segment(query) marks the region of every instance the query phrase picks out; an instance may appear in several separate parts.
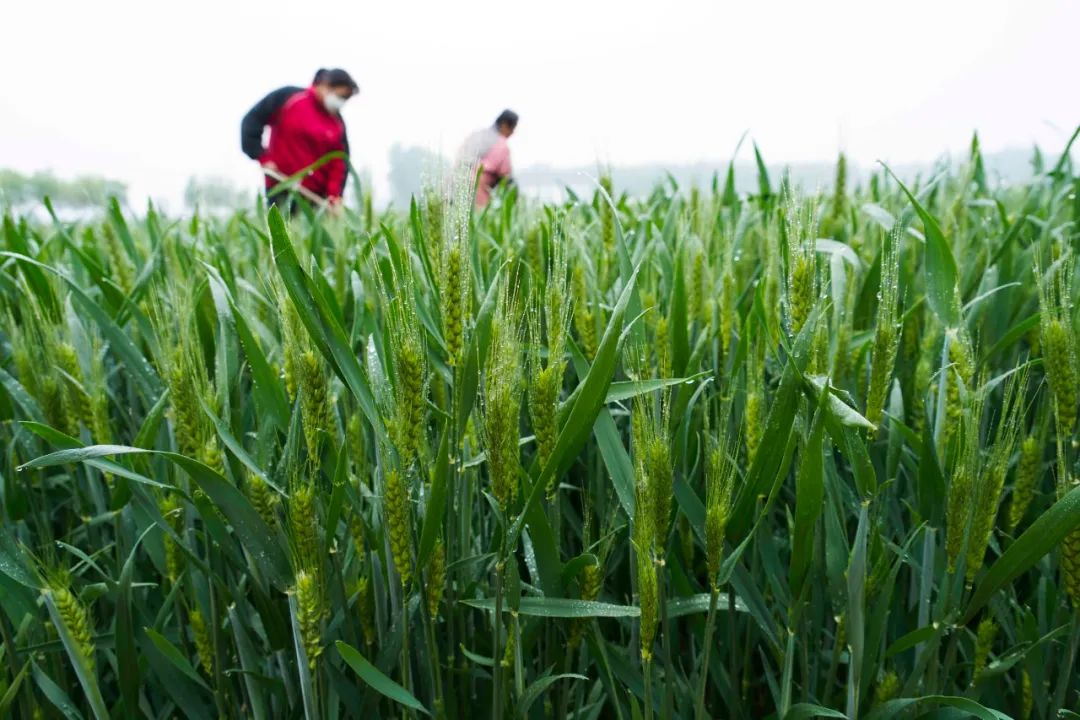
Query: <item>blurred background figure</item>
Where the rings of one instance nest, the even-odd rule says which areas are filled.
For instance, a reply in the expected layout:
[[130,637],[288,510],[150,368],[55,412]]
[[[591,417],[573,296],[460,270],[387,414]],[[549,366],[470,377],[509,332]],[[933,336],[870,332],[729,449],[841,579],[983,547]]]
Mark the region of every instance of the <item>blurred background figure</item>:
[[458,155],[459,166],[467,166],[480,173],[475,202],[478,207],[486,206],[490,199],[491,190],[501,181],[513,182],[509,147],[507,140],[513,135],[519,120],[517,113],[507,109],[500,114],[493,125],[476,131],[467,137]]
[[[312,165],[329,153],[340,152],[348,154],[349,149],[345,126],[339,112],[348,100],[360,90],[347,71],[340,69],[320,69],[316,73],[309,88],[286,86],[269,93],[244,116],[241,125],[241,143],[243,152],[261,165],[266,178],[267,199],[272,204],[284,201],[289,195],[288,190],[276,188],[282,180]],[[300,194],[311,200],[322,199],[333,205],[340,202],[347,177],[347,159],[340,157],[327,161],[307,174],[300,183]],[[262,135],[265,128],[270,128],[269,143],[263,147]]]

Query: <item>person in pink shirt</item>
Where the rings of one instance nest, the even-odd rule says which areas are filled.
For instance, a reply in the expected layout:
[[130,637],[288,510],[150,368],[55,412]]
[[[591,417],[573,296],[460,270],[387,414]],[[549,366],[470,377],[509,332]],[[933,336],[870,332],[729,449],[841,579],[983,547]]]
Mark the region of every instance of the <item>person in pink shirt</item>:
[[485,207],[489,201],[492,189],[501,181],[513,182],[509,147],[507,140],[514,134],[518,121],[518,115],[510,110],[504,110],[498,117],[493,126],[476,131],[466,139],[459,155],[459,163],[470,168],[479,173],[479,180],[476,190],[475,202],[478,207]]

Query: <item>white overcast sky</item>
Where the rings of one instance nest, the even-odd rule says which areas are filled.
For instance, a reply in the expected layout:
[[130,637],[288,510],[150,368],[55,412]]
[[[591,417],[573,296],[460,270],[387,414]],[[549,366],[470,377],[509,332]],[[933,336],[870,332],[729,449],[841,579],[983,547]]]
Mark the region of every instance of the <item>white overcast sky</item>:
[[126,180],[134,203],[147,195],[177,202],[189,175],[218,175],[257,187],[258,171],[240,152],[237,127],[244,112],[265,93],[284,84],[305,84],[318,66],[344,66],[363,88],[345,109],[355,161],[374,175],[377,190],[386,189],[387,151],[393,143],[426,145],[451,154],[467,131],[490,122],[503,107],[515,108],[523,118],[512,144],[515,164],[668,163],[727,159],[746,129],[770,162],[832,159],[841,146],[858,162],[925,160],[964,148],[976,128],[987,151],[1038,144],[1057,153],[1080,118],[1079,54],[1080,3],[1075,0],[742,0],[735,2],[684,0],[629,0],[297,2],[231,0],[167,2],[140,0],[4,1],[0,58],[0,166],[26,171],[50,169],[62,176],[95,173]]

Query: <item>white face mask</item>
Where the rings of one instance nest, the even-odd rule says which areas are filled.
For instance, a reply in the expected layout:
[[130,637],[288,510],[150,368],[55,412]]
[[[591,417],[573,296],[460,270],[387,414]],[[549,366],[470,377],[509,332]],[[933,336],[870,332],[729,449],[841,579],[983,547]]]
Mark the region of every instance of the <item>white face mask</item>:
[[340,112],[347,100],[333,92],[329,92],[324,96],[323,101],[324,105],[328,111],[335,114]]

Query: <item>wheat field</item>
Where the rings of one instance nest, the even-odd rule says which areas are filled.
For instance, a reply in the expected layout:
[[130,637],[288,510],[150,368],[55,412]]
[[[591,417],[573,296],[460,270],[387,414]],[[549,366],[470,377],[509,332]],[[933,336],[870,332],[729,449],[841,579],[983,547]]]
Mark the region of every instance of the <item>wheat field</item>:
[[260,206],[225,217],[124,211],[114,201],[99,220],[5,216],[0,245],[0,716],[16,718],[646,718],[1022,718],[1079,717],[1080,529],[1076,254],[1080,237],[1080,177],[1068,153],[1036,154],[1030,183],[1003,187],[987,176],[976,141],[967,160],[903,182],[883,166],[855,184],[840,156],[834,187],[816,192],[769,174],[759,152],[756,191],[737,193],[733,167],[699,188],[664,182],[646,197],[629,197],[602,174],[592,194],[544,204],[507,190],[485,211],[473,210],[460,180],[430,188],[409,207],[375,213],[369,200],[335,218],[304,210],[291,218]]

